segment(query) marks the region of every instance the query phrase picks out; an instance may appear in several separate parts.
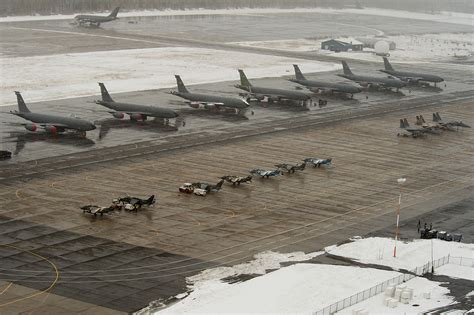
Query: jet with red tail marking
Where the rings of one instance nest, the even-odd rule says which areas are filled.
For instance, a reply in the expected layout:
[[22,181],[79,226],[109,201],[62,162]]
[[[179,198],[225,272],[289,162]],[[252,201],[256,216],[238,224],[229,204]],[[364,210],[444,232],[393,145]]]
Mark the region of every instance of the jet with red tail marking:
[[10,113],[32,122],[33,123],[21,124],[28,130],[34,132],[40,127],[49,133],[54,134],[64,132],[68,130],[73,130],[79,132],[85,136],[86,131],[97,129],[93,122],[74,117],[68,117],[31,112],[26,105],[20,92],[14,91],[17,97],[18,107],[19,111],[10,111]]

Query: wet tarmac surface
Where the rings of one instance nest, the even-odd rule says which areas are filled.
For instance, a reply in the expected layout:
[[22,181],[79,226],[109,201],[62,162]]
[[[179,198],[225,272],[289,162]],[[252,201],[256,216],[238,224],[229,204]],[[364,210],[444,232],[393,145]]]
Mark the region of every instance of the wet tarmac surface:
[[[447,84],[439,89],[415,87],[398,92],[365,91],[351,99],[315,95],[313,100],[328,99],[328,106],[305,108],[279,104],[253,104],[246,117],[195,110],[182,104],[180,99],[165,93],[169,89],[111,94],[116,99],[126,102],[155,104],[177,110],[181,117],[169,125],[159,121],[140,123],[115,120],[101,106],[89,103],[95,96],[30,104],[32,110],[68,115],[72,113],[97,122],[100,127],[86,136],[34,134],[13,123],[24,123],[20,118],[1,114],[1,148],[13,151],[13,159],[0,163],[0,236],[3,284],[8,288],[0,299],[1,311],[8,315],[28,311],[51,313],[77,312],[109,314],[135,311],[160,298],[166,299],[185,290],[185,277],[212,266],[227,266],[251,259],[252,255],[265,250],[290,251],[313,251],[345,240],[349,237],[379,231],[393,225],[393,207],[398,197],[394,179],[402,174],[409,178],[404,209],[409,223],[431,211],[464,201],[473,188],[472,131],[468,130],[419,139],[397,137],[399,119],[439,111],[443,117],[468,121],[472,126],[472,74],[469,68],[452,64],[418,64],[399,68],[432,72],[445,77]],[[383,18],[387,32],[407,31],[398,19],[357,16],[340,16],[345,21],[333,20],[334,16],[302,15],[281,16],[237,16],[139,18],[137,24],[128,24],[128,18],[104,25],[102,30],[79,30],[98,37],[31,30],[37,28],[70,32],[78,30],[63,21],[0,23],[1,49],[5,54],[21,56],[114,49],[156,47],[162,45],[210,46],[208,30],[215,30],[214,38],[230,41],[264,39],[314,37],[313,29],[322,25],[321,34],[338,34],[328,21],[350,24],[337,26],[337,32],[356,35],[375,31],[353,27],[351,23],[373,26]],[[225,186],[222,192],[204,198],[177,193],[177,188],[184,182],[196,180],[213,182],[226,173],[245,174],[253,167],[272,167],[277,162],[290,162],[314,155],[334,158],[335,167],[327,169],[308,169],[304,172],[267,180],[256,179],[252,184],[236,188]],[[129,193],[145,196],[153,192],[159,196],[157,206],[135,213],[122,212],[96,218],[83,214],[78,207],[91,203],[102,205],[121,195]],[[224,95],[238,95],[233,81],[191,86],[197,92],[218,92]],[[415,21],[409,32],[464,30],[464,26]],[[256,85],[294,89],[295,85],[279,78],[253,80]],[[380,65],[353,61],[353,71],[375,73]],[[315,59],[310,53],[277,52],[277,54],[298,58]],[[459,213],[446,211],[444,221],[459,225]],[[322,80],[343,81],[332,73],[313,75]],[[216,44],[214,48],[259,51],[244,47],[225,47]],[[13,110],[15,106],[6,106],[1,112]],[[61,40],[61,44],[51,47],[49,43]],[[285,28],[282,19],[295,27]],[[140,41],[122,40],[135,37]]]

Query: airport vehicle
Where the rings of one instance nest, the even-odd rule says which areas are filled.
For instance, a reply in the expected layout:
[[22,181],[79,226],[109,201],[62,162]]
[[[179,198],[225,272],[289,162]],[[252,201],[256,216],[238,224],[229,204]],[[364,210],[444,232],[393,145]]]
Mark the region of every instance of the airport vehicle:
[[312,102],[311,96],[309,94],[298,91],[294,91],[290,90],[261,87],[253,86],[247,78],[243,70],[239,69],[238,71],[240,75],[240,84],[234,86],[247,92],[248,91],[247,100],[254,98],[259,101],[263,101],[265,100],[270,103],[275,102],[282,102],[283,100],[292,101],[299,101],[301,105],[310,105]]
[[332,164],[332,159],[330,158],[326,159],[314,158],[306,158],[303,160],[305,164],[309,164],[314,166],[312,167],[315,167],[328,166]]
[[67,130],[73,130],[81,133],[84,137],[87,131],[93,130],[97,128],[92,122],[74,117],[66,117],[48,114],[34,113],[28,109],[22,97],[20,92],[16,91],[15,92],[17,99],[19,111],[10,111],[10,113],[32,122],[33,123],[21,124],[28,130],[34,132],[40,127],[44,129],[47,133],[53,134],[65,132]]
[[437,238],[438,232],[438,231],[434,229],[430,229],[426,228],[420,230],[420,238],[425,239],[432,239]]
[[391,78],[378,77],[362,75],[357,75],[353,73],[346,62],[347,61],[341,61],[343,66],[343,74],[338,74],[336,75],[353,81],[364,87],[369,87],[381,88],[391,90],[389,89],[395,88],[398,93],[400,88],[406,86],[406,82],[397,79]]
[[12,154],[13,153],[7,150],[0,150],[0,160],[9,159],[11,158]]
[[426,74],[413,72],[401,71],[396,71],[392,66],[388,59],[385,57],[383,57],[384,63],[384,70],[378,70],[388,74],[392,76],[396,77],[405,82],[417,84],[422,83],[428,84],[433,81],[435,87],[437,83],[445,81],[442,77],[436,75],[430,74]]
[[116,102],[112,99],[103,83],[98,83],[100,87],[102,99],[100,100],[96,100],[95,103],[106,107],[114,111],[110,112],[115,118],[121,119],[125,117],[125,114],[129,115],[131,121],[145,121],[149,117],[161,118],[166,120],[178,117],[179,115],[174,111],[169,109],[161,108],[155,106],[145,105],[141,105],[126,103]]
[[169,93],[185,99],[186,99],[189,106],[193,108],[204,108],[210,110],[215,110],[219,111],[223,110],[239,114],[244,115],[249,106],[248,102],[242,99],[232,97],[228,97],[216,95],[203,94],[193,93],[188,91],[179,75],[175,75],[177,83],[178,91],[172,91]]
[[99,27],[101,23],[109,22],[118,19],[117,15],[120,9],[120,7],[116,7],[108,16],[86,15],[78,15],[73,18],[77,21],[78,21],[79,25],[86,25]]
[[320,81],[312,80],[308,80],[302,73],[298,65],[294,64],[295,78],[293,79],[289,79],[289,81],[297,83],[306,87],[311,91],[315,93],[332,93],[330,94],[339,93],[350,94],[352,99],[355,93],[360,93],[362,90],[359,88],[348,84],[340,83],[335,83]]
[[399,136],[411,136],[415,138],[425,135],[426,133],[435,134],[440,134],[440,130],[432,127],[424,127],[420,128],[410,127],[410,126],[406,118],[402,119],[400,119],[400,128],[409,133],[407,134],[396,134]]
[[455,120],[447,122],[443,122],[443,121],[438,111],[437,113],[433,113],[433,122],[435,122],[443,126],[450,127],[457,127],[470,128],[472,127],[466,124],[461,121],[457,121]]
[[220,178],[224,180],[229,183],[230,183],[235,186],[235,185],[239,185],[242,183],[248,183],[252,181],[253,176],[251,175],[246,176],[246,177],[230,175],[225,175],[227,176],[223,176]]
[[295,173],[296,170],[301,171],[305,169],[306,165],[306,163],[305,162],[298,164],[294,165],[285,163],[279,164],[277,164],[274,166],[281,170],[285,170],[288,173]]
[[274,170],[255,169],[254,169],[249,172],[253,175],[257,175],[261,177],[262,178],[267,178],[272,177],[279,176],[283,174],[281,170],[278,169]]
[[95,216],[97,216],[97,214],[100,214],[102,216],[107,213],[112,212],[115,210],[113,206],[109,207],[103,207],[95,205],[85,205],[87,206],[82,206],[81,208],[83,211],[83,213],[89,213]]
[[142,199],[138,197],[133,197],[129,196],[121,197],[113,201],[113,203],[116,207],[120,207],[126,210],[131,211],[137,211],[143,207],[143,206],[147,206],[147,207],[151,206],[156,203],[155,195],[151,195],[150,197],[146,199]]

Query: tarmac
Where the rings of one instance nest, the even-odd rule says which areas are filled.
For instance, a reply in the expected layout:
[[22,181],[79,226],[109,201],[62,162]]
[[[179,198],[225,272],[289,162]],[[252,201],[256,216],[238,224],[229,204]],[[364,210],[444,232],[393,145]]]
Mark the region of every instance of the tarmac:
[[[399,118],[407,117],[412,123],[416,114],[428,117],[437,110],[445,120],[458,119],[472,125],[473,94],[469,69],[447,64],[418,65],[424,70],[435,70],[447,79],[447,86],[436,89],[415,88],[404,94],[369,91],[357,96],[352,101],[328,96],[328,106],[304,109],[283,105],[251,104],[255,115],[247,114],[246,118],[185,109],[161,90],[124,93],[113,96],[124,101],[148,101],[157,96],[171,108],[178,108],[185,120],[171,126],[162,125],[158,122],[142,125],[106,118],[96,112],[97,106],[86,102],[89,98],[52,101],[30,106],[65,113],[68,108],[60,105],[80,104],[82,117],[101,121],[101,128],[89,134],[87,138],[34,136],[6,124],[1,124],[2,146],[14,149],[15,157],[0,166],[0,253],[1,257],[0,308],[2,314],[39,313],[121,314],[140,310],[153,300],[169,298],[186,290],[185,278],[211,267],[231,265],[251,259],[254,254],[264,251],[315,251],[357,235],[362,236],[393,228],[399,192],[396,179],[405,175],[408,181],[403,187],[402,220],[411,223],[436,211],[446,216],[446,229],[456,229],[461,221],[448,218],[470,217],[472,208],[444,213],[442,209],[472,197],[474,162],[474,135],[470,129],[448,132],[419,139],[397,136]],[[333,158],[333,167],[308,168],[304,171],[268,179],[254,178],[253,182],[236,187],[225,184],[222,191],[203,197],[178,193],[178,187],[185,182],[215,182],[223,175],[247,175],[252,168],[273,168],[278,162],[295,163],[307,157]],[[155,193],[158,197],[155,207],[132,213],[124,211],[96,217],[83,214],[79,207],[85,204],[108,205],[112,199],[127,194],[145,197]],[[235,94],[231,81],[197,86],[196,90]],[[279,87],[290,84],[278,78],[266,78],[255,82]],[[24,22],[14,26],[45,27],[55,31],[57,26],[42,22]],[[401,236],[411,233],[412,227],[402,224]],[[2,34],[19,31],[1,25]],[[354,63],[354,69],[363,70],[365,63]],[[466,238],[472,237],[472,228],[466,227]],[[195,44],[184,36],[180,43]],[[325,72],[323,79],[333,75]]]

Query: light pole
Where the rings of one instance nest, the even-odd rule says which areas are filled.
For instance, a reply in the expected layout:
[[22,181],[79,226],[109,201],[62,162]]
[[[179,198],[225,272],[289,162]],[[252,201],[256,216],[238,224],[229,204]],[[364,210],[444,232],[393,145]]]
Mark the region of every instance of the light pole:
[[396,257],[396,249],[397,241],[399,237],[399,222],[401,203],[402,189],[402,185],[406,182],[406,178],[402,177],[400,178],[398,178],[397,181],[399,185],[399,195],[397,213],[396,227],[395,234],[395,243],[394,248],[393,257]]

